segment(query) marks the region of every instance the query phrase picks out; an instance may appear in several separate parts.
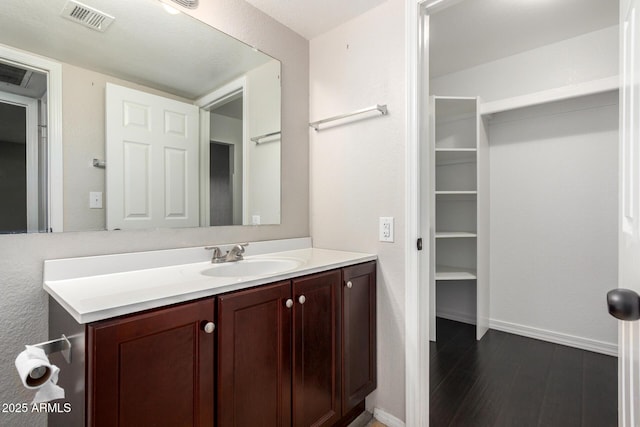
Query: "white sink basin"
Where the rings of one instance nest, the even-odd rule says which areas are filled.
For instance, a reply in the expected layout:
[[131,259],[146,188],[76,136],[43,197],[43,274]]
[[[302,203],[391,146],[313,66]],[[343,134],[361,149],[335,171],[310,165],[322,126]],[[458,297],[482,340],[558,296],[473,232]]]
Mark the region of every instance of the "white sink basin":
[[247,259],[235,262],[232,262],[215,265],[201,272],[201,274],[214,277],[236,277],[261,276],[281,273],[295,269],[299,267],[303,264],[303,260],[291,259],[266,259]]

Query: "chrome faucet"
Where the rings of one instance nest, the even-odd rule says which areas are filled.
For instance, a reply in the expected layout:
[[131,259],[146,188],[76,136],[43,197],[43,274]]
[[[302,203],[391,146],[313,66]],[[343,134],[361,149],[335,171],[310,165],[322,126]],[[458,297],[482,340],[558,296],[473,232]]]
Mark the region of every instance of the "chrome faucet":
[[211,246],[203,248],[206,250],[213,250],[213,254],[212,256],[211,263],[217,263],[234,262],[239,261],[243,259],[243,255],[245,251],[245,247],[249,245],[249,243],[235,244],[231,250],[227,251],[225,255],[222,255],[222,252],[219,247]]
[[233,262],[238,261],[243,259],[243,255],[245,251],[245,247],[249,245],[249,243],[244,243],[240,244],[236,244],[232,249],[227,252],[225,258],[225,262]]

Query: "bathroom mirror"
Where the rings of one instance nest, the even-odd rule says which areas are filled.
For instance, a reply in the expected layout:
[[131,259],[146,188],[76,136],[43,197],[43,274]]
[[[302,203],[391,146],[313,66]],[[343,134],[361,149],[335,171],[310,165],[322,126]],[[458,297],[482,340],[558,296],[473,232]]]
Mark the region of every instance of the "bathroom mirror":
[[[281,86],[279,61],[219,31],[156,0],[3,0],[0,6],[0,197],[12,201],[0,209],[0,233],[268,224],[280,224],[280,166]],[[60,82],[52,81],[56,76],[37,66],[41,59],[60,64]],[[60,156],[52,152],[54,120],[60,120]],[[52,107],[54,85],[61,87],[61,108]],[[61,180],[51,176],[58,169]]]

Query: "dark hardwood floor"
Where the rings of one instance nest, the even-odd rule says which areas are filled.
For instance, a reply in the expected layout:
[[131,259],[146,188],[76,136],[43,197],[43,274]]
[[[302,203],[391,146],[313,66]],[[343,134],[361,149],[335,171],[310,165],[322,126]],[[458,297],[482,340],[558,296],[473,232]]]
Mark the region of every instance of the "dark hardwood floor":
[[491,330],[478,342],[475,338],[475,326],[437,318],[437,342],[430,342],[430,426],[499,427],[524,427],[529,426],[552,427],[592,426],[599,427],[617,426],[617,358],[497,331]]

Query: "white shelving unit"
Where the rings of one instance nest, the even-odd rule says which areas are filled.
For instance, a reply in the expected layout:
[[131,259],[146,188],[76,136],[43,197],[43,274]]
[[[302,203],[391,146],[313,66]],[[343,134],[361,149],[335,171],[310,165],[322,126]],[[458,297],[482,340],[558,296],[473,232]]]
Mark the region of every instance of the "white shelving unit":
[[475,97],[454,97],[432,96],[431,101],[431,199],[431,221],[433,228],[431,239],[431,275],[430,279],[431,307],[431,340],[436,341],[435,319],[437,311],[437,292],[447,292],[447,285],[453,281],[461,281],[476,291],[476,311],[477,339],[481,338],[488,329],[489,310],[488,257],[488,165],[486,123],[479,113],[479,100]]

